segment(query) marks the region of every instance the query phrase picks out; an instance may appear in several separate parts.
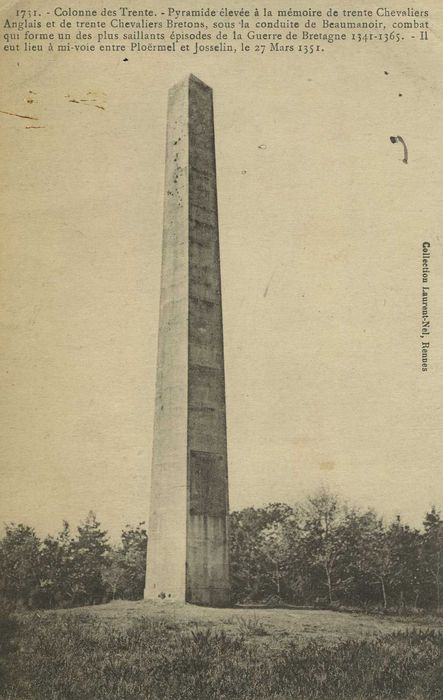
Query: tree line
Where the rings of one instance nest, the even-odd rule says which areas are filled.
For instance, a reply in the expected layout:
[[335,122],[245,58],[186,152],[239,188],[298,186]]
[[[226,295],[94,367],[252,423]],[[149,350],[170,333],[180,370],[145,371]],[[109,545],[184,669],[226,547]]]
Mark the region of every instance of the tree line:
[[253,602],[273,597],[294,605],[329,606],[349,606],[364,609],[440,609],[443,584],[443,520],[435,507],[425,514],[422,529],[416,529],[403,522],[399,515],[388,525],[372,510],[362,511],[349,505],[324,489],[320,491],[293,507],[283,504],[271,504],[263,508],[249,508],[231,514],[231,576],[236,597],[240,600]]
[[[443,583],[443,519],[435,507],[425,514],[422,529],[411,528],[399,517],[387,524],[372,510],[360,511],[325,490],[320,491],[294,506],[276,503],[260,508],[251,507],[230,514],[230,560],[233,603],[284,603],[303,606],[349,606],[364,609],[440,609]],[[139,599],[143,597],[145,581],[147,534],[144,524],[124,527],[118,544],[111,546],[107,533],[92,511],[73,533],[66,521],[58,534],[40,539],[31,526],[9,523],[0,542],[0,600],[14,606],[37,608],[68,607],[106,602],[112,599]]]
[[69,607],[107,602],[113,598],[136,599],[143,597],[146,557],[147,535],[142,522],[136,527],[127,526],[122,532],[119,544],[111,547],[107,533],[102,527],[92,510],[73,535],[66,520],[57,536],[48,536],[40,540],[32,527],[21,524],[7,524],[0,545],[0,600],[11,605],[32,608],[46,608]]

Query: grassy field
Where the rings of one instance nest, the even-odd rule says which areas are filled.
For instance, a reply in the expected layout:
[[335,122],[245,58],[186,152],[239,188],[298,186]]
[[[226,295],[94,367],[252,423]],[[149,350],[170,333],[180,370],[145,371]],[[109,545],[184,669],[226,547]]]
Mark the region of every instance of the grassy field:
[[67,611],[22,613],[9,649],[4,650],[2,698],[6,700],[228,700],[380,700],[387,698],[406,700],[441,700],[443,684],[443,630],[439,619],[377,617],[320,610],[244,609],[217,610],[170,603],[130,602],[126,601]]

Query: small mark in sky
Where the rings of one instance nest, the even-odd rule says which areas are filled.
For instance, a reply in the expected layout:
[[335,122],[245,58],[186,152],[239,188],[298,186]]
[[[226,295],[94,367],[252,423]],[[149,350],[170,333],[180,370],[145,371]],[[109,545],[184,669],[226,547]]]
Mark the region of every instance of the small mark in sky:
[[388,71],[385,70],[384,73],[385,75],[389,75]]
[[267,149],[267,145],[266,144],[262,144],[257,147],[262,150],[266,150]]
[[38,118],[27,115],[17,114],[19,113],[13,113],[8,111],[0,110],[0,113],[7,115],[14,116],[25,119],[35,120],[38,121]]
[[406,144],[404,140],[401,136],[391,136],[390,139],[391,143],[395,144],[397,142],[402,144],[404,149],[404,154],[403,163],[408,164],[408,150]]
[[320,470],[325,471],[330,471],[334,470],[335,466],[335,463],[332,461],[325,461],[320,464]]
[[272,272],[267,285],[264,291],[263,297],[266,298],[267,295],[272,281],[278,266],[279,265],[277,265]]
[[241,173],[243,175],[247,173],[247,171],[246,170],[242,170]]
[[46,127],[43,126],[27,126],[24,128],[29,129],[41,129]]
[[403,96],[402,93],[399,93],[398,96],[401,97]]
[[128,62],[129,59],[126,57],[122,60],[125,62]]
[[76,99],[69,94],[65,95],[69,102],[77,104],[81,104],[85,106],[89,106],[99,108],[97,109],[105,110],[104,106],[97,104],[98,99],[106,101],[106,94],[94,91],[88,91],[86,94],[86,98],[80,98]]

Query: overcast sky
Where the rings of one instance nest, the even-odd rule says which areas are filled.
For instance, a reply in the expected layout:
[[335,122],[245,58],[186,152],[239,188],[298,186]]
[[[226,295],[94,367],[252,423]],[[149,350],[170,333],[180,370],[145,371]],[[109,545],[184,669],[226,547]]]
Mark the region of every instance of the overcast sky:
[[[230,497],[232,509],[275,501],[295,502],[324,483],[360,507],[372,506],[389,518],[398,512],[416,525],[433,502],[443,506],[441,401],[443,394],[443,303],[441,225],[443,218],[441,51],[417,49],[413,56],[380,46],[377,51],[338,49],[318,57],[189,57],[132,55],[127,63],[119,56],[56,56],[54,60],[5,57],[2,109],[38,116],[40,129],[26,129],[26,120],[0,114],[8,156],[3,163],[3,206],[9,224],[2,245],[1,319],[3,327],[0,520],[31,523],[41,534],[58,531],[64,518],[76,525],[92,507],[111,533],[147,517],[153,415],[159,291],[167,88],[191,71],[214,88],[225,341]],[[421,244],[431,241],[431,286],[432,342],[429,373],[420,372]],[[402,146],[390,143],[390,135],[401,135],[408,144],[410,164],[402,164]]]

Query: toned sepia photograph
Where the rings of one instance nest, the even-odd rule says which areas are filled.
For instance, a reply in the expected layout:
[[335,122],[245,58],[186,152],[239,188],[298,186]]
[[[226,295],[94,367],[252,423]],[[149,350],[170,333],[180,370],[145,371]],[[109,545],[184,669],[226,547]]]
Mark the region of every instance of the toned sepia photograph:
[[443,388],[443,170],[439,144],[443,135],[441,88],[443,12],[435,0],[409,8],[396,0],[388,6],[315,3],[297,7],[232,5],[121,7],[117,2],[48,6],[34,0],[26,7],[11,2],[0,9],[3,36],[0,109],[2,160],[1,352],[0,625],[0,699],[13,700],[441,700],[443,684],[443,489],[441,419]]

